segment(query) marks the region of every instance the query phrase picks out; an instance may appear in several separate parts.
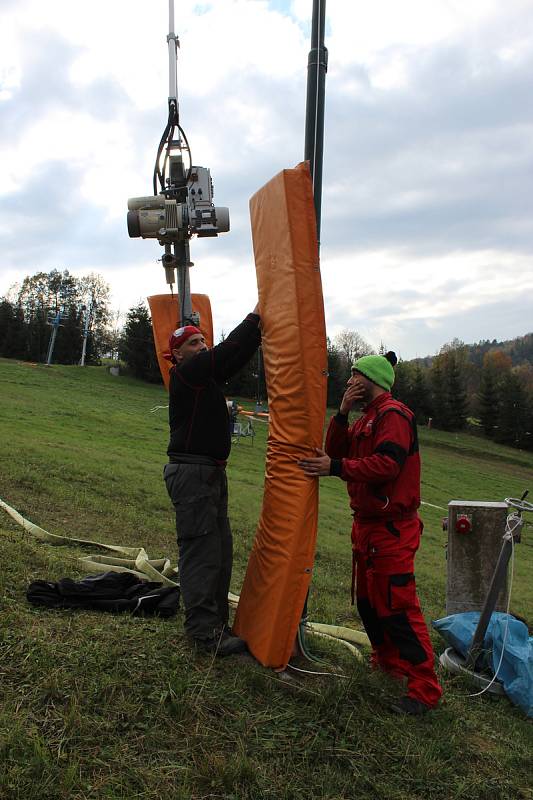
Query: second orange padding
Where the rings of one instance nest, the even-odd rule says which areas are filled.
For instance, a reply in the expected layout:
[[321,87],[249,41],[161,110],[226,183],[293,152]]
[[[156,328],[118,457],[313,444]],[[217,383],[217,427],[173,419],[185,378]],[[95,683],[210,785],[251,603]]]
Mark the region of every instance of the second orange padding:
[[315,454],[314,448],[322,446],[327,386],[327,356],[324,312],[311,177],[306,163],[281,172],[252,197],[250,205],[263,339],[262,343],[270,414],[265,483],[262,511],[241,594],[234,625],[235,632],[247,641],[250,651],[265,666],[281,669],[289,662],[312,575],[318,520],[318,481],[306,477],[296,464],[299,458]]
[[[170,333],[180,325],[179,299],[178,295],[162,294],[148,297],[148,301],[151,314],[155,347],[161,373],[167,390],[169,385],[169,373],[172,365],[170,361],[166,360],[163,354],[168,351]],[[213,347],[213,325],[210,301],[208,296],[203,294],[192,294],[191,299],[192,310],[198,312],[200,319],[200,329],[204,335],[208,347]]]

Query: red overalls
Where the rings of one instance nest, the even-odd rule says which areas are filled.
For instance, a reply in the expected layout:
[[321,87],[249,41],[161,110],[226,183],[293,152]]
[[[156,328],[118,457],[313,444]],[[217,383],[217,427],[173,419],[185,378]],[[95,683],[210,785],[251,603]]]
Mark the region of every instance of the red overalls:
[[434,654],[416,592],[414,569],[414,560],[423,526],[417,512],[420,501],[420,463],[415,418],[408,408],[385,392],[366,407],[364,415],[348,429],[347,417],[339,414],[330,421],[326,441],[326,451],[332,459],[331,473],[347,481],[353,515],[352,544],[356,577],[356,595],[359,614],[372,644],[372,662],[394,676],[408,678],[408,695],[430,706],[436,705],[442,693],[434,668]]

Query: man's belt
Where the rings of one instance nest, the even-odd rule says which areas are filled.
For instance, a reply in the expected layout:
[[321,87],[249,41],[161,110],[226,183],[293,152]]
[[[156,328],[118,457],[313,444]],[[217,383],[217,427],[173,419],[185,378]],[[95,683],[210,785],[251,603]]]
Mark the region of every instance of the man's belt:
[[227,462],[224,460],[218,460],[208,456],[191,454],[184,454],[179,453],[175,454],[169,455],[169,463],[196,464],[220,467],[225,467]]

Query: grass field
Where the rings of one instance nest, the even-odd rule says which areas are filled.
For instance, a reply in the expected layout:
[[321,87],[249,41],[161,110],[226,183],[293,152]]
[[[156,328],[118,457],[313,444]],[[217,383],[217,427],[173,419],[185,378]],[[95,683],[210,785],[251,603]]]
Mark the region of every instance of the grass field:
[[[229,800],[326,800],[430,798],[533,799],[531,760],[533,737],[531,722],[505,699],[468,696],[472,689],[462,678],[441,674],[445,691],[443,706],[426,719],[399,719],[388,711],[387,700],[401,691],[384,676],[372,673],[339,647],[313,643],[313,647],[344,670],[344,679],[311,677],[289,681],[247,659],[213,660],[190,651],[182,635],[181,618],[166,621],[88,612],[49,612],[31,607],[24,598],[28,583],[37,578],[83,577],[77,558],[87,550],[39,544],[7,517],[0,517],[1,589],[0,646],[0,800],[174,800],[218,798]],[[0,497],[37,524],[53,533],[146,548],[150,555],[176,557],[173,516],[161,477],[167,442],[166,410],[149,411],[168,402],[163,389],[122,376],[113,378],[104,368],[45,367],[0,360]],[[501,499],[533,488],[533,455],[498,446],[477,437],[422,430],[423,501],[444,508],[450,499]],[[309,605],[311,620],[361,626],[350,605],[350,520],[344,484],[335,478],[321,484],[321,508],[316,567]],[[261,504],[267,425],[257,422],[255,443],[244,439],[234,446],[228,470],[235,546],[234,591],[239,591]],[[446,511],[424,505],[425,535],[416,565],[419,590],[427,620],[444,615],[446,562],[441,520]],[[512,609],[531,621],[533,614],[533,526],[527,525],[516,559]]]

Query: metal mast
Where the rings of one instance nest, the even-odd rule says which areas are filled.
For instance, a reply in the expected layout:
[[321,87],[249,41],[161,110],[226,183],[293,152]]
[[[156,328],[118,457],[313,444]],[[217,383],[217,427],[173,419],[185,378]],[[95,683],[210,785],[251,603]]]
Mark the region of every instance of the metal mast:
[[313,185],[318,241],[320,246],[322,176],[324,131],[325,79],[327,69],[328,53],[324,43],[325,19],[326,0],[313,0],[311,47],[308,59],[308,71],[305,134],[304,159],[309,161]]
[[[308,69],[305,132],[304,159],[309,162],[313,186],[318,245],[318,251],[320,251],[321,205],[324,126],[325,87],[325,77],[327,69],[328,52],[324,44],[325,18],[326,0],[313,0],[311,46],[308,58]],[[309,660],[314,660],[307,648],[305,630],[309,592],[305,600],[297,637],[298,648]]]
[[89,300],[87,307],[85,307],[85,318],[84,323],[83,334],[82,353],[80,361],[80,366],[85,366],[86,350],[87,346],[87,342],[91,317],[93,306],[92,300]]
[[[182,147],[179,122],[179,109],[177,83],[177,50],[179,46],[179,40],[174,31],[174,0],[169,0],[169,32],[167,37],[169,58],[169,95],[168,99],[169,111],[169,122],[173,122],[177,125],[173,134],[178,137],[171,142],[171,146],[178,148]],[[189,240],[185,240],[180,246],[173,244],[173,258],[172,263],[176,264],[177,281],[180,315],[180,325],[198,322],[193,318],[189,276],[190,258]],[[170,252],[170,244],[165,247],[167,257]]]

